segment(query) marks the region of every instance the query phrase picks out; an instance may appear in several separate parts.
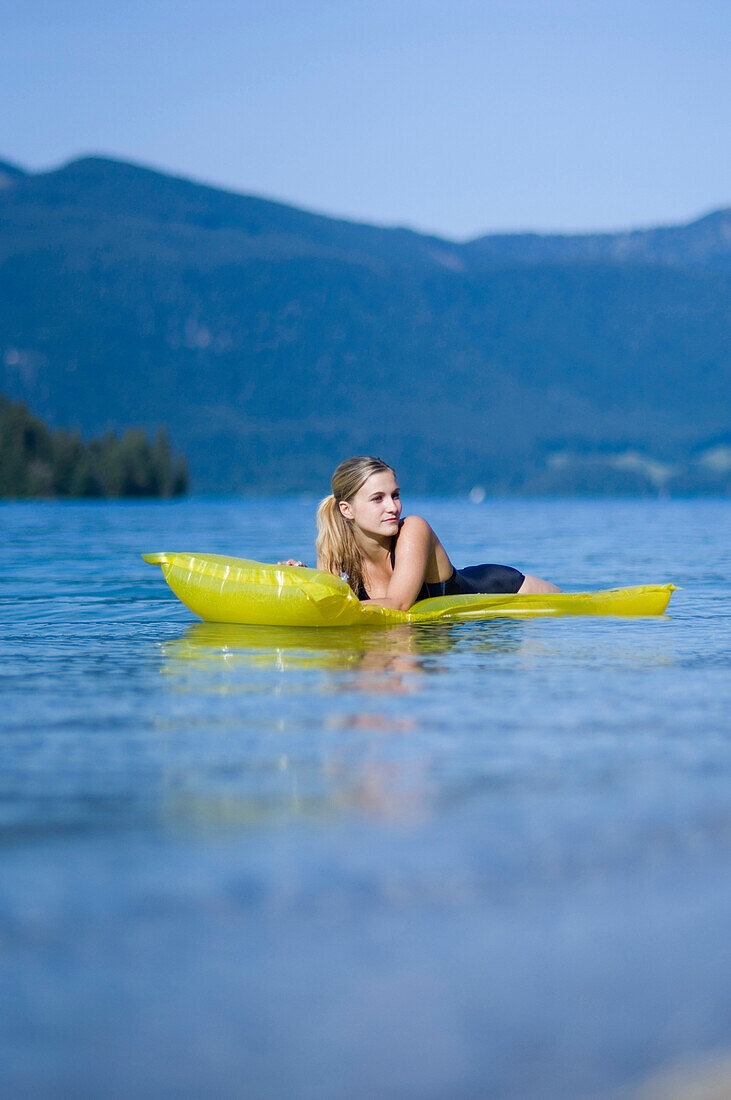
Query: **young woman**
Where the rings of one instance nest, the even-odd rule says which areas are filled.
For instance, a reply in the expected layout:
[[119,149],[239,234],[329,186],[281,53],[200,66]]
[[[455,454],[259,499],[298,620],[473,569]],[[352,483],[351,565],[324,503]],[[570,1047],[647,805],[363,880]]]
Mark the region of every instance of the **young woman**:
[[[425,520],[416,514],[401,519],[402,506],[399,489],[393,469],[377,457],[361,456],[349,459],[337,467],[332,478],[332,494],[323,500],[318,509],[317,568],[345,577],[360,599],[398,610],[407,610],[418,600],[436,596],[472,593],[547,593],[560,591],[555,585],[506,566],[484,565],[458,570],[454,568],[439,539]],[[302,565],[300,561],[290,560],[279,564]]]

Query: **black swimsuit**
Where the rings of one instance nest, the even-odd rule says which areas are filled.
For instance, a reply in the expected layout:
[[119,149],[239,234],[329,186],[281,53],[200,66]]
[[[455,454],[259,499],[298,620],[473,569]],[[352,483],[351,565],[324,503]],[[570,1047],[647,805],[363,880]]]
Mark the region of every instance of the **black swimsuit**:
[[[417,595],[415,602],[434,597],[468,594],[514,594],[518,592],[525,578],[520,571],[512,567],[493,564],[484,564],[459,570],[453,569],[452,576],[446,581],[424,583]],[[361,583],[357,596],[361,601],[371,599]],[[395,555],[395,547],[391,548],[391,562],[393,567]]]

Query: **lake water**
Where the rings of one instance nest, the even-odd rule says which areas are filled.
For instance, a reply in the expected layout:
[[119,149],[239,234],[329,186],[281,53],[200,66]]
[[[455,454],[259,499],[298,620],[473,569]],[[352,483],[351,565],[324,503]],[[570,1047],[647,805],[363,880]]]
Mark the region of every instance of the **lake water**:
[[292,555],[312,563],[313,500],[191,501],[171,503],[34,503],[1,505],[0,996],[0,1091],[10,1097],[98,1097],[515,1098],[626,1096],[655,1069],[731,1050],[731,505],[725,501],[411,501],[439,532],[457,566],[491,560],[515,565],[575,590],[664,581],[679,584],[666,618],[632,620],[577,618],[338,631],[225,627],[197,623],[138,554],[146,550],[205,550],[269,560]]

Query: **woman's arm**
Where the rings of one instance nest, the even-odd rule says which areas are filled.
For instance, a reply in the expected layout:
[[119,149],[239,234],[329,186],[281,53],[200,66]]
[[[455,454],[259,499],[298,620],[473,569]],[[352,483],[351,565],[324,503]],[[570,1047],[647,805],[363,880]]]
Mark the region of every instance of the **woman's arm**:
[[429,524],[421,517],[413,515],[406,518],[401,525],[396,545],[393,571],[385,596],[371,599],[372,604],[404,611],[408,610],[414,603],[425,579],[430,556],[432,552],[436,538]]

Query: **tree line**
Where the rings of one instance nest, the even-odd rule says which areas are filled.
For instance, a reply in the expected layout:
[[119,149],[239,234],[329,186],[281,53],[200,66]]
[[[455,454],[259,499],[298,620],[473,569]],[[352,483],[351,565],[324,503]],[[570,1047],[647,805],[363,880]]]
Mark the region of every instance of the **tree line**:
[[99,438],[84,442],[79,433],[61,429],[53,430],[32,414],[25,405],[0,396],[0,497],[21,498],[69,498],[171,497],[186,494],[189,483],[187,467],[184,457],[173,455],[166,429],[160,427],[151,440],[143,429],[129,429],[118,435],[110,430]]

